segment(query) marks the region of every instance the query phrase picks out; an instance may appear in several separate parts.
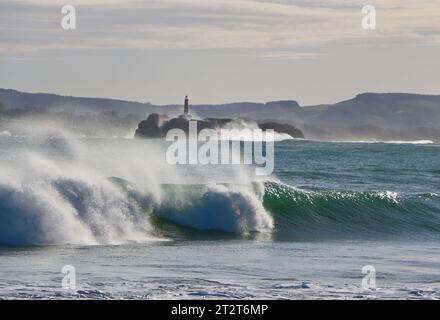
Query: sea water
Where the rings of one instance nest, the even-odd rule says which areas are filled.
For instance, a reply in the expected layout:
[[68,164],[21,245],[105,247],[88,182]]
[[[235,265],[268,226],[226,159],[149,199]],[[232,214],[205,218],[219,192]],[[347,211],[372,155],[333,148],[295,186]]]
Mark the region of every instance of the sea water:
[[[202,298],[253,299],[303,299],[440,298],[440,145],[428,141],[383,143],[329,142],[288,140],[275,143],[275,170],[271,176],[255,178],[246,166],[171,166],[166,164],[163,144],[156,141],[139,141],[130,139],[62,138],[35,138],[0,136],[0,298],[62,299],[66,298],[123,299],[198,299]],[[72,266],[75,272],[74,287],[62,287],[66,276],[62,271],[64,266]],[[375,269],[375,288],[363,285],[366,275],[362,271],[366,265]]]

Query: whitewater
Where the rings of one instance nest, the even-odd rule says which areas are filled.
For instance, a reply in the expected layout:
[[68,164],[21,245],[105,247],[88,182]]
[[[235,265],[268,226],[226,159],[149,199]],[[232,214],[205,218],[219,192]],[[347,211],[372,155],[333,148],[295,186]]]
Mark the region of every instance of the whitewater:
[[[197,165],[172,166],[166,163],[164,156],[167,144],[161,141],[118,138],[30,137],[3,134],[0,139],[0,298],[92,298],[101,299],[124,298],[142,299],[179,298],[289,298],[440,298],[440,192],[439,188],[440,162],[438,145],[431,142],[403,143],[348,143],[287,140],[275,143],[275,171],[272,176],[256,177],[252,167],[240,165],[209,166]],[[75,291],[61,289],[61,267],[72,264],[77,269],[78,287]],[[361,287],[363,265],[375,265],[378,276],[378,289],[366,290]]]

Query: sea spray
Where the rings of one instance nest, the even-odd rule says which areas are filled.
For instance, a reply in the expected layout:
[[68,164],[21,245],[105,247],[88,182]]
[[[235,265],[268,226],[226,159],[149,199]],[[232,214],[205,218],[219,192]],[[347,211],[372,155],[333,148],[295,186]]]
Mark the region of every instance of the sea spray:
[[0,243],[13,245],[74,244],[118,244],[130,242],[141,242],[155,239],[145,209],[140,207],[139,203],[119,190],[110,182],[105,180],[93,182],[76,178],[59,176],[53,179],[47,177],[34,181],[23,181],[13,184],[3,180],[0,184]]
[[262,189],[263,184],[255,182],[251,185],[246,186],[230,185],[208,185],[197,195],[190,196],[191,201],[185,201],[181,198],[169,199],[156,213],[162,217],[184,226],[194,228],[200,230],[211,230],[222,231],[237,234],[248,234],[254,232],[270,232],[273,228],[273,219],[263,206],[262,199],[263,196]]
[[[14,152],[7,157],[3,156],[0,162],[0,244],[15,245],[80,244],[119,244],[163,239],[160,228],[152,223],[151,219],[167,210],[168,219],[193,228],[210,229],[240,234],[270,231],[274,222],[262,205],[262,187],[253,186],[254,177],[241,167],[230,167],[228,179],[223,168],[216,170],[198,167],[192,168],[170,166],[163,162],[164,153],[158,141],[141,141],[86,139],[34,139],[24,138],[25,143],[15,148],[12,141],[10,146]],[[183,194],[173,199],[171,189],[191,189],[191,183],[195,180],[202,183],[203,189],[196,197],[187,197]],[[239,182],[243,185],[234,187]]]
[[[0,164],[0,244],[17,245],[76,244],[118,244],[130,242],[142,242],[158,239],[149,221],[149,215],[152,210],[152,204],[156,201],[159,188],[153,179],[149,179],[152,175],[151,167],[144,166],[139,159],[145,159],[144,149],[137,149],[135,154],[116,148],[111,149],[108,145],[97,145],[89,146],[81,140],[65,139],[28,140],[33,143],[14,150],[13,159],[3,158]],[[143,181],[148,181],[147,187],[135,190],[124,189],[107,176],[111,173],[129,178],[134,176]],[[153,156],[150,162],[154,163]],[[151,146],[150,151],[155,149]]]

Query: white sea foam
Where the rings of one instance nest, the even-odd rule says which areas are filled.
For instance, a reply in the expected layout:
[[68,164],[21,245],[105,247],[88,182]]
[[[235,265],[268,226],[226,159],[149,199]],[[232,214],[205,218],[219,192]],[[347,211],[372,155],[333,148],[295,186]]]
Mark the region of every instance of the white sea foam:
[[409,144],[420,145],[433,144],[435,143],[431,140],[412,140],[408,141],[402,140],[386,140],[382,141],[368,140],[335,140],[329,142],[340,143],[353,143],[374,144]]
[[176,205],[167,218],[190,227],[202,229],[212,229],[236,233],[270,230],[273,224],[271,218],[262,206],[262,191],[250,188],[253,179],[246,171],[236,167],[231,175],[231,182],[239,182],[246,187],[217,186],[215,170],[205,171],[203,167],[189,170],[169,165],[165,162],[164,154],[158,142],[117,139],[100,140],[92,139],[70,139],[37,140],[33,146],[15,146],[13,154],[5,152],[0,156],[0,244],[24,245],[32,244],[116,244],[156,240],[160,239],[151,222],[151,217],[164,206],[169,206],[168,190],[163,189],[164,183],[180,186],[196,182],[210,186],[196,199],[184,199],[188,205],[185,212],[179,212]]
[[247,234],[253,232],[270,232],[273,228],[273,220],[262,205],[262,200],[264,189],[262,183],[254,183],[253,190],[242,186],[230,186],[218,185],[208,186],[207,190],[198,202],[187,205],[184,203],[174,203],[172,209],[165,212],[164,217],[182,225],[202,230],[213,230],[224,231],[239,234]]

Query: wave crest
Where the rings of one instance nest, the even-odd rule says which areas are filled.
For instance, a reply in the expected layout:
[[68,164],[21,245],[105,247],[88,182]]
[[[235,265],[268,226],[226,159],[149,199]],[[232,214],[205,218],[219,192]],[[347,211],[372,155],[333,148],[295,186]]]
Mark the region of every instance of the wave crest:
[[276,231],[279,235],[295,238],[320,238],[325,237],[352,238],[382,235],[387,236],[399,235],[422,234],[430,233],[436,235],[440,232],[440,199],[437,194],[401,195],[397,193],[388,191],[348,192],[326,191],[308,191],[295,188],[282,184],[270,182],[266,184],[264,202],[265,207],[274,215]]
[[0,244],[17,245],[74,244],[115,244],[153,240],[152,229],[147,216],[138,204],[108,182],[94,183],[78,179],[58,178],[54,180],[47,179],[29,183],[20,183],[15,185],[0,183]]
[[248,234],[254,232],[268,232],[272,230],[273,226],[273,219],[263,206],[262,198],[263,196],[262,184],[254,183],[253,190],[245,187],[218,185],[208,186],[199,199],[193,198],[187,203],[171,200],[175,203],[170,207],[170,203],[165,204],[165,208],[158,210],[157,214],[162,217],[172,221],[183,226],[194,228],[200,230],[212,230],[223,231],[238,234]]

